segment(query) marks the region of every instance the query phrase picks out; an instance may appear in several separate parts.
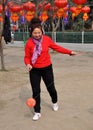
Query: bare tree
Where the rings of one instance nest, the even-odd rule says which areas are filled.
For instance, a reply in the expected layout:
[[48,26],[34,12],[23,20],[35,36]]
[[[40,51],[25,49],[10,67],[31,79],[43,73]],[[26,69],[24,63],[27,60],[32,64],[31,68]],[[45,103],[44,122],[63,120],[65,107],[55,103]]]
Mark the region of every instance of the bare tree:
[[1,70],[5,71],[3,70],[5,70],[4,58],[3,49],[2,38],[2,34],[4,25],[5,11],[5,5],[4,0],[0,1],[1,5],[2,3],[3,11],[2,9],[3,22],[0,23],[0,50],[1,64]]

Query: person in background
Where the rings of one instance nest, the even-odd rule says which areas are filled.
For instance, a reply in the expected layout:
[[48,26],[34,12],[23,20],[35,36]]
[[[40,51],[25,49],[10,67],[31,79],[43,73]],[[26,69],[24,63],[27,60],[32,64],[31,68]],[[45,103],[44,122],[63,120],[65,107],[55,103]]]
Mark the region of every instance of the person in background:
[[57,92],[55,87],[54,78],[52,63],[50,56],[49,51],[50,48],[58,52],[63,54],[67,54],[71,56],[77,55],[77,52],[75,52],[71,50],[64,48],[55,43],[54,42],[51,38],[43,34],[42,26],[41,25],[41,21],[37,18],[33,18],[30,23],[29,28],[30,33],[30,37],[27,41],[25,47],[24,63],[25,63],[27,68],[29,72],[30,82],[32,87],[33,97],[36,101],[36,105],[34,107],[34,113],[33,120],[38,120],[41,116],[41,104],[40,106],[41,100],[40,94],[41,92],[41,86],[40,88],[41,78],[42,78],[46,86],[48,92],[51,98],[52,104],[52,108],[54,111],[58,111],[58,97]]
[[4,25],[3,30],[2,36],[3,36],[6,43],[7,45],[9,41],[10,43],[11,41],[11,31],[10,22],[9,18],[5,15]]

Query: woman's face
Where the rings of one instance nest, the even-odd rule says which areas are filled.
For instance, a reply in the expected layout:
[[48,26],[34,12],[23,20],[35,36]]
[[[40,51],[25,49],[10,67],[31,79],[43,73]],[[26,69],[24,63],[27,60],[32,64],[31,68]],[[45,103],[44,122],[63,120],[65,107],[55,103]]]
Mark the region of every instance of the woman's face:
[[37,39],[41,38],[42,34],[42,30],[39,28],[35,28],[32,33],[32,36],[36,39]]

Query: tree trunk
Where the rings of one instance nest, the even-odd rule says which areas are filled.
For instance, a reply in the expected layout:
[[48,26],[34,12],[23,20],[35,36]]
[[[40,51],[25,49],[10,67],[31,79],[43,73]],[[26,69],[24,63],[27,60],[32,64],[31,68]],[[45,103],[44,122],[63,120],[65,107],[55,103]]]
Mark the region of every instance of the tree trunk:
[[4,59],[3,49],[2,38],[0,40],[0,50],[1,62],[1,70],[4,71],[5,70]]
[[92,22],[92,31],[93,29],[93,20]]
[[3,23],[1,21],[0,26],[0,51],[1,63],[1,70],[5,71],[3,70],[5,70],[4,60],[3,47],[3,42],[2,37],[3,39],[2,35],[3,27]]
[[[4,22],[5,21],[3,20],[3,22],[0,23],[0,50],[1,64],[1,70],[4,71],[5,71],[4,57],[3,50],[2,37],[3,28]],[[2,0],[3,9],[2,16],[4,17],[2,18],[5,19],[5,11],[4,4],[4,0]]]

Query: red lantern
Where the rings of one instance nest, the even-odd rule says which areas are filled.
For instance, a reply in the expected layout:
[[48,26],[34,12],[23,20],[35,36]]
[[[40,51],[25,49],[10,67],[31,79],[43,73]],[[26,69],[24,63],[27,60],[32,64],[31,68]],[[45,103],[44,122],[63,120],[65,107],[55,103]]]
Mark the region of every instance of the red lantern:
[[2,13],[2,8],[3,10],[1,3],[0,5],[0,13]]
[[40,3],[38,6],[39,9],[42,8],[42,4]]
[[82,7],[83,6],[79,5],[75,7],[74,6],[70,8],[71,13],[72,11],[72,16],[74,12],[74,16],[77,16],[81,13]]
[[62,8],[67,6],[68,3],[67,0],[55,0],[54,5],[55,3],[55,6],[59,7],[57,8]]
[[56,12],[58,9],[58,7],[54,6],[55,7],[50,7],[50,10],[54,12]]
[[[0,13],[2,13],[3,9],[2,5],[0,3]],[[7,6],[5,6],[4,11],[8,10],[7,9]]]
[[10,1],[9,3],[8,1],[8,6],[9,8],[14,5],[14,2]]
[[73,6],[73,7],[70,8],[70,10],[72,13],[76,13],[76,10],[77,8]]
[[91,12],[90,11],[90,7],[86,6],[82,8],[82,12],[84,13],[83,18],[84,22],[85,21],[89,18],[87,13]]
[[28,2],[24,4],[23,5],[23,9],[27,11],[35,11],[36,9],[35,3],[34,5],[32,2]]
[[84,4],[88,1],[86,0],[74,0],[72,1],[76,4],[81,4],[79,5]]
[[68,10],[68,7],[64,7],[63,10],[66,11]]
[[18,12],[23,8],[19,5],[12,5],[10,8],[11,13],[12,12],[16,12],[17,13]]
[[72,13],[72,20],[74,20],[74,17],[75,19],[77,7],[71,7],[70,10]]
[[83,7],[81,11],[84,13],[89,13],[90,11],[90,7],[86,6],[84,7]]
[[50,9],[51,5],[49,2],[48,5],[47,3],[44,7],[44,10],[46,10]]

